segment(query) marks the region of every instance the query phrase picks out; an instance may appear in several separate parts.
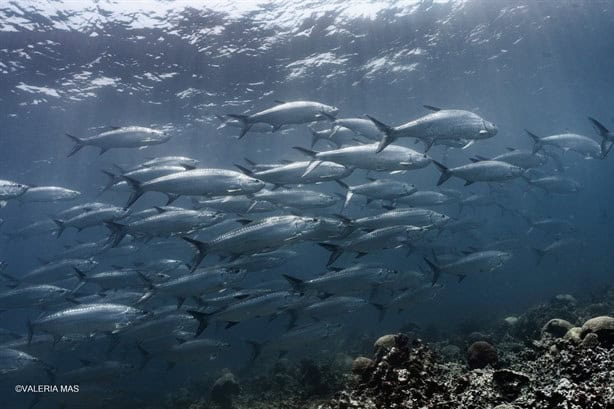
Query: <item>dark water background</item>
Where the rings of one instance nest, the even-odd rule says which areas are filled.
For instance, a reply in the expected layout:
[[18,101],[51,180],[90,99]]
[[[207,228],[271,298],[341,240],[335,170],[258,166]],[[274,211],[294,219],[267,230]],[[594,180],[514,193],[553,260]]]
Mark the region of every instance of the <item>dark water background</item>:
[[[236,131],[220,130],[214,114],[252,112],[271,106],[274,100],[314,100],[340,107],[340,118],[370,114],[389,124],[401,124],[426,113],[422,104],[471,110],[498,124],[498,136],[448,155],[449,165],[461,165],[473,154],[490,156],[503,152],[505,147],[532,148],[524,128],[543,136],[568,131],[596,137],[586,116],[598,117],[608,128],[614,128],[614,2],[604,1],[330,2],[209,3],[142,2],[138,5],[102,2],[8,2],[0,6],[0,177],[29,184],[59,185],[80,190],[91,200],[106,181],[100,171],[116,164],[132,165],[148,157],[179,154],[198,158],[203,166],[230,168],[244,157],[263,163],[287,159],[303,159],[291,146],[309,146],[310,135],[304,126],[274,134],[249,134],[240,141],[230,138]],[[581,182],[583,191],[574,195],[556,196],[530,191],[518,180],[509,188],[505,206],[539,217],[558,217],[573,220],[585,245],[536,266],[530,248],[546,246],[551,240],[532,237],[527,249],[514,250],[514,259],[504,269],[488,275],[470,277],[460,284],[449,279],[437,298],[401,315],[392,314],[381,324],[362,319],[359,330],[379,334],[410,321],[449,329],[472,317],[496,317],[514,313],[559,293],[588,294],[612,283],[614,159],[587,160],[572,152],[562,155],[566,175]],[[103,127],[127,125],[168,127],[174,136],[169,143],[138,151],[116,150],[99,157],[96,149],[87,147],[73,157],[65,158],[71,146],[64,132],[87,137]],[[78,235],[69,231],[61,241],[52,237],[0,242],[0,256],[15,273],[37,266],[36,256],[49,256],[75,240],[101,239],[106,232],[101,228]],[[465,209],[485,220],[476,237],[483,244],[498,238],[525,238],[526,224],[494,208]],[[7,231],[45,217],[68,205],[10,205],[0,211]],[[322,261],[316,272],[323,271],[326,253],[312,245],[300,245],[301,259],[270,275],[278,279],[281,271],[306,278],[315,272],[303,262],[316,257]],[[433,188],[440,174],[432,166],[396,177],[426,189]],[[421,256],[394,255],[391,264],[417,270]],[[25,316],[1,314],[2,327],[23,330]],[[489,192],[485,184],[463,188],[459,179],[445,184],[465,192]],[[161,203],[161,196],[149,194],[137,204],[136,210]],[[101,201],[123,204],[126,193],[101,196]],[[188,259],[190,250],[179,244],[171,255]],[[242,331],[248,336],[263,329],[250,322]],[[437,146],[429,154],[440,160],[444,153]],[[318,189],[333,192],[338,188],[329,183]],[[369,256],[373,262],[390,254]],[[399,142],[413,148],[413,140]],[[463,237],[454,245],[464,247]],[[348,180],[361,181],[355,174]]]

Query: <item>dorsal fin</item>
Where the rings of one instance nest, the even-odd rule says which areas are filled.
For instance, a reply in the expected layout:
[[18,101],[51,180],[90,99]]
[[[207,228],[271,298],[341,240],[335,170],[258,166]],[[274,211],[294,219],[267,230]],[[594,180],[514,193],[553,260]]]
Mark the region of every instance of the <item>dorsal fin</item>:
[[512,147],[507,147],[506,149],[511,152],[514,151],[518,150],[517,149]]
[[430,105],[423,105],[423,107],[427,109],[435,112],[443,110],[441,108]]
[[163,213],[168,211],[168,209],[160,206],[154,206],[154,207],[158,212],[159,213]]
[[277,104],[284,104],[288,102],[286,101],[277,99],[273,101]]

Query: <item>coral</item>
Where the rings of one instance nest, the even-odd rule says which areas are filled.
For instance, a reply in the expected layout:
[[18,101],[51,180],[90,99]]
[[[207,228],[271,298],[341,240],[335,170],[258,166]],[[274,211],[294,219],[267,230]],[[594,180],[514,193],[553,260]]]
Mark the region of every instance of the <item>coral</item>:
[[467,351],[467,361],[469,368],[474,369],[479,368],[483,368],[490,364],[493,365],[497,363],[498,359],[497,351],[494,346],[487,342],[483,341],[477,341],[470,345]]

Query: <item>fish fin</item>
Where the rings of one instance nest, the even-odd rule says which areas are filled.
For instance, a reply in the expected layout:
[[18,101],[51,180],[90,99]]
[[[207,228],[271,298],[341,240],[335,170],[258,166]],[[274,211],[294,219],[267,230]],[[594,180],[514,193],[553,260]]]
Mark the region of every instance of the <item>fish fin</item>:
[[439,186],[449,179],[452,175],[447,167],[440,163],[434,160],[431,161],[436,165],[436,166],[441,173],[441,175],[437,183],[437,186]]
[[537,248],[533,248],[532,250],[536,256],[536,265],[540,265],[543,259],[546,254],[546,251]]
[[422,142],[426,143],[425,144],[425,153],[429,151],[433,145],[435,141],[434,139],[428,139]]
[[234,164],[235,167],[239,169],[242,173],[248,176],[253,176],[254,172],[248,169],[247,168],[237,164]]
[[287,102],[287,101],[277,99],[273,101],[275,104],[286,104]]
[[304,280],[285,274],[281,274],[288,282],[292,288],[292,290],[298,293],[303,293],[305,288],[304,287]]
[[101,170],[102,173],[106,175],[109,179],[108,183],[104,186],[103,191],[102,189],[103,192],[109,190],[118,180],[118,176],[109,171],[103,170]]
[[304,177],[311,173],[314,170],[321,164],[324,162],[316,159],[315,161],[311,162],[304,172],[301,177]]
[[361,258],[367,255],[369,253],[363,252],[357,252],[357,255],[355,257],[356,259]]
[[506,147],[506,151],[507,150],[511,152],[515,151],[518,149],[511,147]]
[[177,297],[177,307],[176,305],[177,310],[181,308],[181,307],[184,303],[186,299],[185,297]]
[[311,137],[311,143],[310,147],[313,148],[319,139],[323,139],[322,138],[312,127],[308,126],[308,128],[312,136]]
[[207,327],[209,322],[209,317],[214,313],[207,313],[201,312],[194,310],[187,310],[186,312],[190,314],[192,317],[198,321],[199,325],[194,337],[195,338],[199,336]]
[[370,303],[370,305],[374,307],[378,312],[378,322],[382,322],[383,319],[386,311],[385,307],[383,304],[375,303]]
[[318,152],[313,150],[311,150],[304,148],[296,146],[295,146],[291,149],[293,149],[306,155],[310,157],[314,157],[316,156]]
[[72,266],[74,267],[72,267],[75,272],[77,277],[80,282],[83,282],[87,277],[85,273],[76,267]]
[[122,177],[134,191],[133,193],[128,200],[125,206],[124,205],[124,209],[126,209],[136,202],[140,196],[142,196],[144,192],[141,187],[142,183],[137,180],[130,177],[124,176],[122,176]]
[[65,135],[71,139],[75,144],[71,150],[67,155],[67,157],[71,157],[72,156],[85,146],[84,141],[80,138],[70,134],[66,133]]
[[239,325],[239,322],[233,321],[227,321],[225,327],[225,329],[228,329],[233,327],[237,325],[238,323]]
[[320,246],[327,250],[331,252],[331,254],[328,261],[326,265],[329,266],[333,264],[342,254],[344,250],[343,249],[342,247],[334,244],[326,243],[318,243]]
[[57,219],[52,219],[53,221],[56,225],[58,229],[57,230],[57,234],[56,238],[58,238],[61,236],[65,229],[65,222],[61,220]]
[[465,279],[467,275],[465,274],[457,274],[458,280],[457,282],[460,283]]
[[116,247],[122,240],[126,235],[126,230],[125,225],[120,224],[113,221],[105,221],[104,223],[111,233],[109,237],[108,244],[112,247]]
[[431,269],[433,273],[432,286],[434,286],[437,282],[441,274],[441,268],[434,263],[425,257],[424,256],[424,261],[428,264]]
[[243,160],[248,164],[253,167],[257,165],[257,163],[253,161],[246,157],[244,157]]
[[250,340],[245,340],[245,344],[246,342],[252,349],[252,354],[250,359],[250,363],[256,360],[259,355],[260,355],[262,350],[263,344],[256,341]]
[[253,124],[249,122],[249,116],[247,115],[230,114],[226,114],[226,116],[239,121],[240,122],[242,127],[239,135],[237,139],[242,139],[252,126]]
[[442,108],[437,107],[430,105],[423,105],[423,107],[434,112],[437,112],[442,110]]
[[323,117],[327,120],[332,122],[336,121],[336,117],[333,115],[329,114],[325,112],[320,112],[319,115]]
[[11,283],[5,283],[4,285],[10,288],[14,288],[18,286],[21,282],[22,281],[13,276],[6,273],[0,273],[0,276],[9,281]]
[[463,150],[468,148],[474,144],[475,143],[475,139],[473,139],[471,140],[461,148]]
[[588,118],[589,120],[592,124],[595,130],[602,138],[607,140],[611,137],[614,137],[614,135],[611,135],[609,130],[601,123],[594,118],[589,116]]
[[182,239],[187,242],[191,245],[196,249],[196,253],[191,263],[190,272],[193,272],[198,266],[206,256],[209,246],[207,243],[197,240],[191,238],[183,235]]
[[474,183],[474,181],[466,180],[465,184],[463,185],[466,186],[470,185]]
[[151,359],[153,356],[150,352],[144,349],[141,343],[136,344],[137,349],[141,355],[141,361],[139,365],[139,370],[140,370],[144,369],[147,364]]
[[[99,152],[99,156],[103,155],[105,153],[110,149],[108,148],[103,148],[101,147]],[[141,147],[140,149],[144,148],[145,147]]]
[[181,197],[181,195],[177,194],[167,193],[166,195],[167,197],[167,201],[165,205],[166,206],[168,206],[175,202],[175,201]]
[[476,154],[474,158],[470,158],[471,161],[475,163],[476,162],[480,161],[484,161],[491,160],[488,158],[483,156],[477,155]]
[[534,143],[533,149],[533,153],[535,153],[539,151],[542,148],[543,144],[540,137],[526,129],[525,130],[525,131],[532,139]]
[[383,135],[379,143],[375,152],[378,153],[383,150],[396,139],[393,135],[394,129],[388,125],[387,125],[371,116],[366,115],[367,118],[373,122],[373,123]]
[[246,225],[253,222],[252,221],[251,219],[236,219],[235,222],[240,223],[242,225]]

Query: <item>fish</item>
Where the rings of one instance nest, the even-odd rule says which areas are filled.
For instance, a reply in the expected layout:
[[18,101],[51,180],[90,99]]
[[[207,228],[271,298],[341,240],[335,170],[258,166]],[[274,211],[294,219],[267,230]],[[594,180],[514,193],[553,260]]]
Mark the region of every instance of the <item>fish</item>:
[[391,201],[402,197],[409,196],[417,192],[417,188],[413,185],[393,180],[383,179],[375,179],[369,178],[369,182],[358,185],[350,186],[339,180],[335,181],[346,191],[344,206],[344,208],[347,206],[354,194],[362,195],[367,197],[367,203],[373,200],[377,200],[379,199]]
[[410,137],[425,141],[427,152],[436,140],[449,139],[459,139],[476,140],[494,137],[498,130],[495,124],[484,119],[473,112],[462,110],[447,110],[425,105],[426,108],[434,112],[399,126],[392,127],[383,123],[372,117],[367,115],[380,131],[384,135],[376,148],[376,154],[382,151],[399,137]]
[[577,249],[584,246],[584,242],[576,238],[558,238],[545,247],[540,249],[541,248],[533,248],[532,250],[536,257],[536,264],[540,265],[543,259],[546,255],[553,254],[558,258],[558,256],[567,252],[573,249]]
[[297,209],[303,209],[324,208],[333,206],[339,203],[339,198],[331,195],[311,190],[299,189],[290,189],[270,190],[264,189],[252,195],[255,202],[263,201],[267,201],[279,207],[287,207]]
[[492,160],[504,162],[526,169],[537,168],[542,166],[547,163],[548,156],[539,152],[534,152],[526,150],[517,149],[507,147],[508,152],[489,158],[477,155],[474,157],[480,160]]
[[[239,120],[226,115],[215,115],[221,123],[220,127],[218,129],[226,127],[235,128],[243,128],[243,123]],[[255,133],[270,133],[274,132],[274,125],[266,123],[255,123],[250,126],[249,131]]]
[[308,127],[312,135],[311,142],[311,149],[315,146],[318,141],[323,141],[333,145],[333,146],[337,148],[345,146],[354,145],[363,141],[355,134],[355,133],[347,128],[338,126],[331,129],[317,131],[311,127]]
[[4,310],[23,309],[32,308],[45,309],[51,306],[63,303],[70,299],[70,290],[58,286],[43,284],[16,288],[6,291],[0,292],[0,311]]
[[111,383],[135,370],[134,365],[128,363],[110,360],[101,362],[95,362],[84,359],[80,359],[82,366],[79,368],[63,372],[56,375],[56,381],[62,384],[68,385],[101,384]]
[[29,354],[19,350],[10,348],[2,347],[0,350],[0,375],[6,379],[10,379],[9,377],[23,376],[30,379],[35,374],[45,372],[49,375],[49,379],[53,381],[54,377],[50,366],[39,359]]
[[57,227],[57,237],[59,238],[65,230],[66,228],[71,227],[76,228],[79,232],[87,228],[101,225],[106,222],[122,219],[128,215],[130,211],[120,207],[108,205],[107,206],[93,209],[86,211],[71,218],[65,219],[54,218],[53,220]]
[[28,189],[30,189],[30,186],[22,184],[8,180],[0,180],[0,208],[5,206],[8,200],[16,199],[25,194]]
[[103,292],[109,290],[117,290],[133,288],[144,288],[148,285],[149,281],[143,280],[143,273],[131,268],[117,269],[91,274],[87,274],[77,268],[74,268],[77,277],[79,281],[79,285],[72,292],[77,292],[84,285],[89,283],[98,286]]
[[563,150],[564,151],[573,151],[579,153],[585,157],[585,159],[604,159],[607,155],[608,151],[605,146],[606,138],[603,139],[604,143],[601,144],[589,137],[572,133],[557,134],[544,137],[540,137],[533,133],[527,130],[525,130],[533,141],[533,152],[538,152],[545,146],[553,146]]
[[140,182],[145,182],[156,178],[181,172],[188,170],[194,169],[193,167],[184,165],[156,165],[158,166],[143,167],[117,175],[105,170],[102,171],[109,179],[102,191],[106,191],[110,189],[115,190],[130,190],[130,186],[123,177],[131,178]]
[[360,310],[368,306],[375,308],[378,312],[382,310],[383,306],[379,304],[373,304],[362,298],[350,296],[332,296],[312,304],[300,310],[299,313],[309,317],[313,320],[320,322],[327,320],[344,317],[346,314],[350,314]]
[[526,233],[529,234],[535,231],[541,231],[549,233],[559,234],[564,233],[572,233],[577,230],[577,226],[571,223],[569,220],[553,218],[544,218],[546,219],[534,220],[536,221],[527,220],[530,226]]
[[453,168],[448,168],[442,164],[436,161],[433,162],[441,174],[440,178],[437,183],[437,187],[446,181],[451,177],[455,176],[465,180],[465,186],[478,182],[488,182],[505,181],[517,178],[523,176],[524,170],[517,166],[505,162],[489,160],[479,161]]
[[163,156],[161,157],[156,157],[148,159],[131,168],[127,170],[122,168],[117,165],[113,165],[122,173],[133,171],[149,167],[168,166],[180,166],[187,169],[199,167],[200,162],[199,160],[184,156]]
[[4,233],[8,238],[13,239],[24,239],[41,235],[47,235],[57,234],[57,226],[52,219],[45,219],[34,222],[10,232],[6,232]]
[[253,171],[236,164],[234,165],[247,175],[272,184],[278,187],[290,185],[305,184],[312,184],[335,180],[343,178],[352,173],[352,170],[345,166],[331,161],[322,161],[315,170],[307,172],[312,163],[309,161],[299,161],[270,168],[265,170]]
[[549,176],[530,179],[527,179],[527,181],[530,185],[538,187],[550,193],[567,194],[576,193],[580,191],[581,187],[580,183],[570,178],[556,175],[557,176]]
[[268,109],[249,115],[226,114],[226,116],[238,121],[241,125],[241,131],[238,137],[240,139],[247,133],[254,124],[261,123],[269,124],[273,127],[271,131],[274,132],[280,129],[282,125],[307,123],[322,120],[330,120],[338,114],[339,109],[335,107],[312,101],[304,101],[282,102]]
[[319,322],[314,324],[308,324],[285,332],[278,337],[273,338],[265,342],[259,342],[251,340],[245,340],[252,348],[252,352],[251,361],[253,361],[259,356],[264,348],[271,350],[276,350],[278,353],[278,357],[283,357],[288,352],[292,350],[300,350],[302,346],[307,346],[317,342],[321,342],[332,337],[340,331],[342,327],[341,324],[335,324],[323,322]]
[[28,343],[30,343],[35,331],[40,331],[52,334],[56,343],[62,336],[71,335],[89,335],[95,333],[116,333],[126,327],[149,317],[149,313],[139,309],[124,305],[104,303],[106,304],[91,304],[81,305],[61,310],[50,314],[44,315],[32,321],[28,321]]
[[75,143],[72,149],[67,156],[72,156],[86,146],[94,146],[100,148],[99,155],[102,155],[110,149],[121,148],[138,148],[165,143],[171,138],[171,135],[165,132],[141,126],[130,126],[126,127],[113,127],[112,129],[90,137],[81,138],[68,133],[64,134]]
[[46,263],[20,276],[15,278],[15,281],[31,284],[46,284],[68,278],[74,276],[74,269],[76,268],[85,272],[93,270],[99,263],[92,259],[63,259]]
[[373,141],[379,141],[383,136],[381,131],[374,122],[369,119],[363,118],[337,118],[332,123],[334,127],[334,132],[338,132],[342,129],[348,129],[356,134]]
[[427,227],[406,226],[402,225],[394,225],[396,226],[383,227],[364,233],[360,233],[355,236],[350,236],[340,243],[319,243],[322,247],[331,252],[327,265],[331,265],[345,252],[355,252],[358,258],[375,251],[401,247],[404,246],[410,246],[412,242],[421,238],[428,231]]
[[44,202],[48,202],[69,201],[77,199],[81,196],[81,192],[61,187],[53,186],[44,186],[40,187],[30,187],[24,194],[19,196],[18,200],[23,203]]
[[320,223],[318,218],[289,215],[287,216],[271,216],[227,232],[207,242],[200,241],[187,237],[182,238],[195,248],[196,253],[192,261],[192,269],[196,268],[208,254],[217,254],[228,255],[233,258],[237,258],[242,255],[263,252],[269,250],[275,250],[299,240],[308,238],[309,234],[316,231]]
[[198,199],[194,198],[192,204],[195,209],[211,209],[226,213],[233,213],[243,215],[250,213],[265,213],[274,211],[279,209],[276,205],[267,201],[256,201],[249,197],[243,196],[224,196],[207,199]]
[[405,205],[413,207],[434,206],[453,204],[459,201],[455,198],[440,192],[423,190],[418,190],[410,195],[397,198],[393,200],[394,206]]
[[170,370],[177,362],[186,363],[192,363],[209,359],[209,354],[230,348],[230,344],[223,341],[212,339],[199,339],[187,340],[176,338],[179,342],[169,348],[158,351],[152,352],[146,350],[141,346],[138,347],[142,355],[142,361],[140,368],[144,368],[148,361],[154,356],[159,356],[167,361],[167,366]]
[[377,144],[366,144],[364,145],[351,146],[333,150],[319,152],[296,146],[292,148],[314,159],[304,172],[303,177],[308,175],[324,163],[329,161],[337,163],[351,169],[362,169],[385,172],[400,171],[418,169],[426,167],[431,161],[430,157],[409,148],[396,145],[389,146],[385,154],[376,154]]
[[116,247],[121,241],[128,234],[134,237],[143,237],[150,238],[154,236],[166,236],[191,233],[218,223],[225,219],[225,214],[206,210],[189,210],[185,209],[177,210],[171,210],[157,207],[158,214],[140,219],[126,224],[110,221],[104,223],[111,232],[109,239],[110,247]]
[[214,267],[205,269],[189,274],[180,276],[157,284],[152,282],[150,278],[139,272],[139,274],[148,287],[148,291],[139,301],[139,305],[153,296],[163,295],[177,299],[177,308],[181,307],[187,298],[194,297],[198,297],[204,294],[213,293],[222,290],[244,278],[244,274],[238,273],[221,268]]
[[406,225],[422,227],[430,226],[435,227],[439,227],[447,224],[451,219],[446,215],[429,209],[415,208],[399,208],[397,209],[392,209],[374,216],[367,216],[352,220],[352,224],[355,228],[368,230],[386,227],[391,227],[399,225]]
[[452,262],[443,265],[439,265],[435,262],[425,258],[424,259],[431,269],[433,273],[432,285],[436,284],[442,273],[456,275],[460,283],[469,274],[473,274],[481,272],[491,272],[501,268],[508,261],[512,258],[512,254],[508,252],[493,250],[473,252]]
[[134,192],[124,207],[129,208],[144,193],[150,191],[165,193],[169,198],[167,205],[171,203],[177,198],[182,195],[220,196],[225,195],[241,195],[255,193],[264,187],[264,182],[238,172],[224,169],[193,169],[160,177],[144,182],[139,181],[128,177],[124,177],[133,188]]
[[284,311],[303,297],[288,291],[277,291],[239,301],[219,311],[208,313],[196,310],[187,310],[199,323],[199,327],[196,333],[198,337],[207,327],[211,320],[226,322],[226,329],[227,329],[239,323],[255,318],[272,316]]
[[362,292],[373,289],[384,284],[393,282],[400,273],[396,270],[377,265],[367,264],[357,264],[351,267],[343,269],[334,269],[318,277],[306,280],[303,280],[288,274],[283,275],[290,285],[295,293],[320,293],[325,296],[336,295],[346,295],[358,292]]

